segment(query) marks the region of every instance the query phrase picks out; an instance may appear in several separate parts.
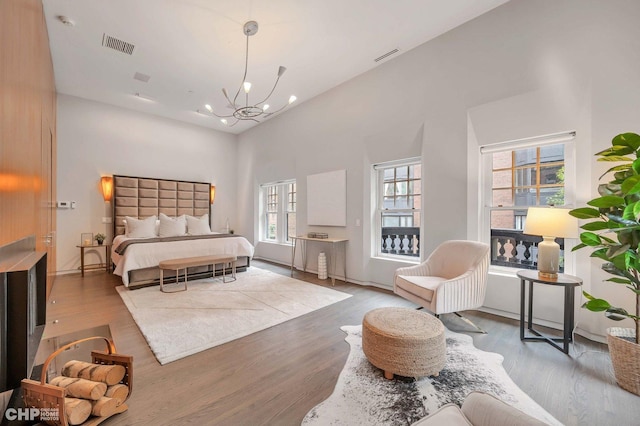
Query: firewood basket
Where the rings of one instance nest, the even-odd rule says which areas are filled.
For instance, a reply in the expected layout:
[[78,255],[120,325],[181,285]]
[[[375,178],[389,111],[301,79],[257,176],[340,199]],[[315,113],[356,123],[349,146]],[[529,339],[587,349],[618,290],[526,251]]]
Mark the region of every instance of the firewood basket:
[[[91,352],[92,363],[103,365],[122,365],[125,369],[125,375],[121,382],[128,387],[129,392],[125,401],[131,396],[133,385],[133,356],[117,354],[115,345],[111,339],[105,337],[95,336],[74,341],[59,348],[46,359],[43,365],[40,382],[24,378],[21,382],[25,407],[58,411],[58,419],[40,420],[50,425],[61,426],[69,426],[65,413],[65,389],[57,386],[46,383],[47,379],[47,373],[50,362],[58,355],[69,348],[81,343],[92,340],[104,340],[107,345],[107,352],[95,351]],[[103,417],[91,417],[82,425],[91,426],[99,424],[110,416]],[[114,415],[126,411],[129,407],[123,402]]]

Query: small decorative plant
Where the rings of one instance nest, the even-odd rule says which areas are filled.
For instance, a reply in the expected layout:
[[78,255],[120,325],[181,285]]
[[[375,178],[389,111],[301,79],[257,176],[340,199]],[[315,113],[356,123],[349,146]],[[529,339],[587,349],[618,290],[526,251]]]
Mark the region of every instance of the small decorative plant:
[[580,234],[581,243],[572,250],[589,247],[593,249],[591,256],[605,260],[601,269],[614,276],[605,281],[625,286],[635,294],[635,313],[629,313],[624,308],[612,306],[608,301],[593,296],[586,292],[582,292],[588,301],[582,307],[595,312],[604,312],[607,318],[617,321],[629,318],[635,321],[635,343],[639,343],[640,333],[640,217],[640,135],[633,133],[624,133],[613,138],[611,147],[595,154],[599,161],[620,163],[608,169],[599,179],[613,172],[613,179],[598,186],[598,192],[600,196],[586,203],[591,207],[578,208],[570,211],[571,215],[579,219],[592,220],[580,227],[585,231]]
[[106,238],[105,234],[99,233],[97,233],[94,237],[94,238],[97,242],[99,245],[103,244],[103,243]]

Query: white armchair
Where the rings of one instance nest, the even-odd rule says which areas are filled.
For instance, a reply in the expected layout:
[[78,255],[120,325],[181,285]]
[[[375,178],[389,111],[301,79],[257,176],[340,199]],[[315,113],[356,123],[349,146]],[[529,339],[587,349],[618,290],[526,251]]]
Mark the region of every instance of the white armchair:
[[421,306],[435,314],[455,313],[462,318],[457,312],[470,309],[477,309],[483,305],[485,296],[490,254],[489,245],[480,242],[460,240],[451,240],[443,243],[435,249],[426,261],[419,265],[397,269],[394,278],[394,292],[400,296]]

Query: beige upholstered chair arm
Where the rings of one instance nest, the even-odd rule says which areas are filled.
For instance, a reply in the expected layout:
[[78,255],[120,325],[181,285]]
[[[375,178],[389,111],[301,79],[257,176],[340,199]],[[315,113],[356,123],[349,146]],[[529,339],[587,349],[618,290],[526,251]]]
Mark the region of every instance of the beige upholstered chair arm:
[[408,267],[398,268],[395,273],[395,276],[401,275],[416,276],[427,276],[431,275],[430,272],[431,268],[426,261],[420,264]]

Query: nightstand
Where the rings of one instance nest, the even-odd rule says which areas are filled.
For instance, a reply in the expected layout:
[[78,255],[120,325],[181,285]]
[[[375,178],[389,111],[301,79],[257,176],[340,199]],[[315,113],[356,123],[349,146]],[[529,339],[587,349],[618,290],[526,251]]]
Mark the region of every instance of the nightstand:
[[[112,244],[108,243],[104,243],[100,245],[96,244],[90,245],[77,245],[76,247],[80,248],[81,256],[81,275],[84,277],[85,270],[101,269],[104,267],[107,272],[111,272],[111,250]],[[105,263],[85,265],[85,250],[98,250],[102,248],[106,249],[105,250]]]

